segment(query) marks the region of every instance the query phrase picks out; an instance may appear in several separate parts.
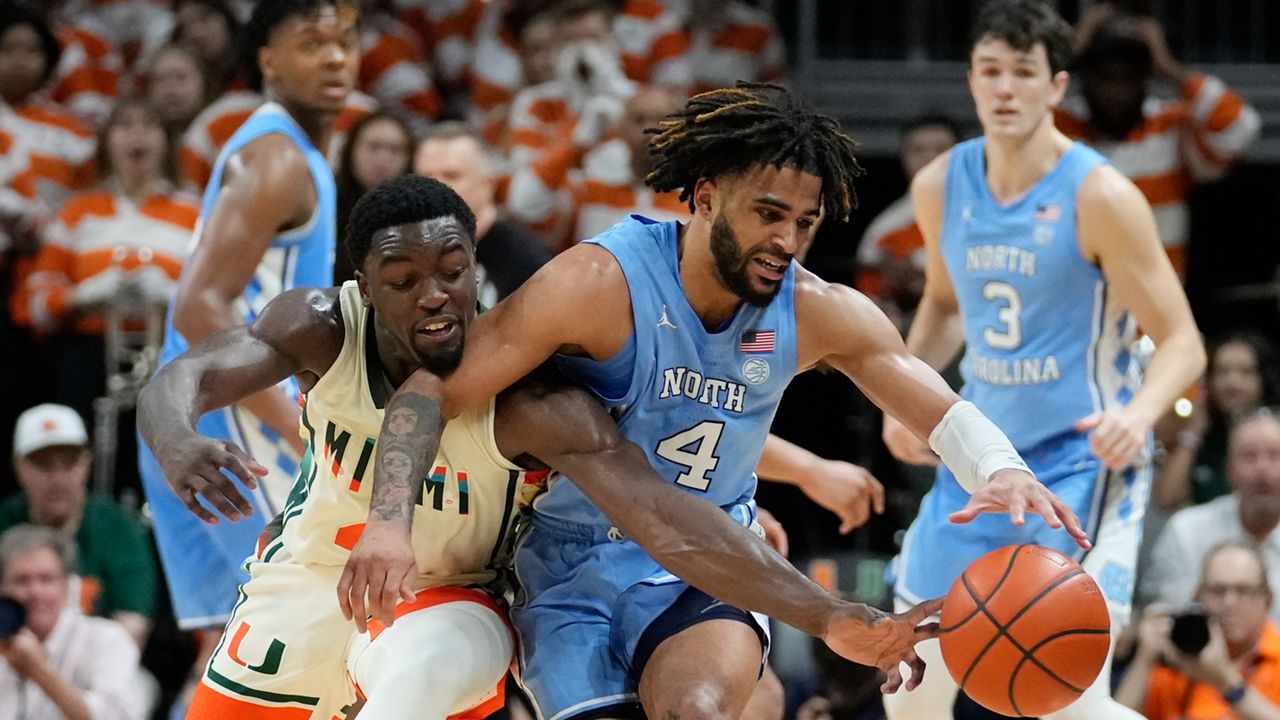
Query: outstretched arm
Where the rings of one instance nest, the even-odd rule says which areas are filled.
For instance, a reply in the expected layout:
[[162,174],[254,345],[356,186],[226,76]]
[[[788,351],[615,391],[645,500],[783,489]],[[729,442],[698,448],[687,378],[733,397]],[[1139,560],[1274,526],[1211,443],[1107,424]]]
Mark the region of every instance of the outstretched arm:
[[256,477],[267,472],[233,443],[201,437],[194,429],[199,416],[268,388],[291,375],[309,372],[316,377],[325,371],[342,348],[341,317],[335,313],[338,301],[335,292],[299,288],[276,297],[253,325],[236,327],[214,335],[166,365],[141,391],[138,402],[138,428],[143,440],[154,453],[170,485],[193,513],[212,525],[218,519],[196,499],[202,496],[230,521],[252,513],[252,506],[221,470],[229,470],[249,488],[256,487]]
[[509,457],[530,456],[569,476],[623,533],[646,550],[658,563],[690,584],[726,603],[775,617],[824,640],[838,653],[852,660],[882,668],[894,679],[900,660],[922,665],[912,650],[913,644],[934,634],[934,626],[915,627],[939,606],[930,602],[899,618],[864,605],[845,602],[828,594],[792,566],[761,539],[713,504],[678,489],[655,474],[641,449],[624,439],[604,409],[583,391],[575,389],[522,388],[505,397],[495,426],[501,449]]
[[846,534],[866,523],[872,513],[881,514],[884,510],[884,489],[880,482],[864,468],[848,462],[828,460],[770,433],[766,440],[761,457],[757,464],[756,473],[762,479],[796,486],[817,504],[837,515],[841,522],[839,533]]

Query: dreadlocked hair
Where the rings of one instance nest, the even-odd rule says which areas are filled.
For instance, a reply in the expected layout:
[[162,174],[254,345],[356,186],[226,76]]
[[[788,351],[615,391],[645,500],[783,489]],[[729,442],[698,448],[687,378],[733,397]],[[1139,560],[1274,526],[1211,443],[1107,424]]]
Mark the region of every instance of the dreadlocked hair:
[[680,197],[694,210],[693,190],[700,179],[730,177],[761,167],[789,168],[818,176],[822,182],[821,203],[826,212],[845,221],[858,203],[852,181],[865,173],[853,154],[858,144],[841,131],[838,121],[802,106],[786,89],[775,85],[740,82],[733,88],[718,89],[693,96],[684,108],[661,121],[658,128],[650,128],[649,150],[654,159],[653,169],[644,180],[659,193],[681,189]]

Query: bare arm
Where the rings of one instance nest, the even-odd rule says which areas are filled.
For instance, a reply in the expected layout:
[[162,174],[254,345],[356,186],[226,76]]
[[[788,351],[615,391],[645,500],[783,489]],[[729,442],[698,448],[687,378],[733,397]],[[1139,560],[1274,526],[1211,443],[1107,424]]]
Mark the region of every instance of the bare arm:
[[[253,325],[233,328],[205,340],[164,367],[140,392],[138,404],[138,429],[144,441],[156,456],[167,479],[192,512],[209,522],[217,519],[197,502],[196,495],[202,495],[231,520],[253,511],[248,502],[221,472],[222,467],[231,471],[252,488],[255,482],[254,463],[230,442],[222,443],[200,437],[194,429],[199,416],[270,387],[291,375],[309,372],[314,378],[326,371],[341,350],[343,332],[336,291],[300,289],[281,294],[269,304]],[[289,432],[297,434],[296,424]]]
[[956,294],[942,256],[940,242],[944,211],[944,188],[950,153],[948,151],[917,173],[911,185],[911,196],[917,224],[924,238],[927,261],[925,288],[906,341],[907,350],[936,370],[941,370],[952,361],[963,345],[963,331]]
[[1111,166],[1102,166],[1089,175],[1081,186],[1078,197],[1077,218],[1082,253],[1101,267],[1110,289],[1133,314],[1144,332],[1152,338],[1157,348],[1145,373],[1142,386],[1128,405],[1114,413],[1100,414],[1084,419],[1078,427],[1091,431],[1091,449],[1112,468],[1125,467],[1142,445],[1148,431],[1205,369],[1205,352],[1185,295],[1157,237],[1154,216],[1139,190]]
[[842,520],[839,530],[843,535],[864,524],[872,513],[881,514],[884,510],[884,490],[882,484],[866,469],[848,462],[828,460],[770,433],[767,438],[755,472],[762,479],[796,486],[817,504],[835,513]]
[[[282,231],[306,223],[315,209],[316,197],[305,158],[297,146],[282,135],[271,134],[254,141],[234,155],[227,164],[226,175],[216,201],[200,228],[200,240],[186,264],[174,304],[173,325],[192,346],[219,332],[241,324],[233,310],[233,303],[241,296],[273,239]],[[238,399],[244,407],[292,442],[300,452],[302,443],[291,430],[297,424],[298,408],[277,393],[263,393]]]
[[[762,540],[707,501],[679,490],[653,472],[642,450],[622,437],[612,419],[589,395],[578,389],[521,388],[502,399],[495,430],[505,456],[535,458],[572,478],[586,495],[624,534],[645,549],[661,565],[694,586],[729,604],[770,615],[822,639],[847,658],[889,670],[908,654],[913,643],[933,633],[932,627],[917,631],[914,626],[938,605],[922,604],[910,618],[897,619],[865,605],[845,602],[833,597],[796,570]],[[890,650],[881,640],[894,624],[912,623],[912,635],[903,635]]]
[[554,258],[513,294],[491,310],[478,316],[468,334],[463,363],[445,380],[445,417],[453,417],[466,407],[485,401],[532,371],[557,351],[606,359],[624,347],[633,326],[627,285],[620,266],[608,251],[595,245],[579,245]]

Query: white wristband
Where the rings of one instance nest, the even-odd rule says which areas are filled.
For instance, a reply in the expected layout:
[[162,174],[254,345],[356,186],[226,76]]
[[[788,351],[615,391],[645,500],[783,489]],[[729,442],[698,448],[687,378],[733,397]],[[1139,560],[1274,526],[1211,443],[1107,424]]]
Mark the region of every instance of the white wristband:
[[1017,469],[1031,472],[1005,435],[969,401],[961,401],[951,406],[929,436],[929,445],[952,471],[960,485],[971,494],[986,485],[992,474],[1001,469]]

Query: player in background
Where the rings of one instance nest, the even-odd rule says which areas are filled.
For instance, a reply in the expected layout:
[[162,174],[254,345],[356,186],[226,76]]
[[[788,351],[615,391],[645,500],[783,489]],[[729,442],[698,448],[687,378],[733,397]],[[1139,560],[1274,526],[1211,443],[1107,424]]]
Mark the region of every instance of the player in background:
[[[334,176],[320,148],[327,147],[329,131],[355,82],[358,59],[357,13],[346,0],[272,0],[257,3],[248,27],[249,44],[261,70],[269,102],[254,113],[223,148],[203,200],[201,216],[168,318],[160,363],[167,363],[190,347],[219,332],[254,320],[273,297],[298,286],[330,286],[336,237]],[[221,627],[236,601],[236,587],[248,578],[240,568],[266,523],[280,508],[294,477],[304,447],[299,434],[298,386],[291,379],[200,419],[200,433],[236,443],[264,464],[254,469],[264,479],[252,496],[252,516],[239,523],[202,524],[172,492],[151,452],[140,446],[140,467],[178,625],[185,629]]]
[[[985,7],[974,28],[968,81],[985,135],[959,145],[927,166],[913,180],[912,195],[928,254],[924,296],[907,339],[907,349],[933,368],[945,367],[966,344],[963,395],[1004,429],[1039,479],[1083,518],[1094,548],[1083,553],[1037,522],[1018,527],[980,517],[963,529],[949,522],[969,499],[961,469],[944,457],[935,484],[909,530],[894,568],[896,597],[903,606],[944,592],[971,561],[999,546],[1034,542],[1074,555],[1103,589],[1116,632],[1128,621],[1138,545],[1151,479],[1150,430],[1155,421],[1202,372],[1205,355],[1185,297],[1158,240],[1151,209],[1137,188],[1094,151],[1071,141],[1054,128],[1052,110],[1067,88],[1072,29],[1040,0],[998,0]],[[957,688],[947,673],[931,673],[916,694],[885,699],[890,720],[949,719]],[[1080,699],[1053,717],[1104,720],[1139,717],[1109,697],[1110,664]],[[920,465],[940,462],[916,430],[886,415],[884,439],[897,458]],[[1142,383],[1132,348],[1138,324],[1157,347]],[[922,643],[931,659],[939,658],[938,644]]]
[[[861,171],[837,122],[803,107],[782,88],[746,84],[697,96],[663,122],[650,147],[657,157],[649,182],[657,191],[680,189],[694,212],[688,224],[631,218],[552,260],[515,294],[477,319],[462,363],[445,381],[446,418],[493,395],[551,357],[614,411],[624,436],[641,447],[659,474],[686,492],[713,502],[741,526],[755,522],[755,468],[782,390],[795,374],[823,363],[849,376],[876,402],[925,437],[967,478],[975,492],[966,512],[1007,511],[1019,525],[1028,509],[1081,537],[1074,516],[1029,473],[1002,433],[948,388],[936,373],[906,352],[899,334],[869,300],[849,288],[826,283],[791,261],[824,213],[844,218],[854,205],[852,181]],[[520,639],[521,678],[543,720],[631,716],[738,717],[757,682],[768,641],[765,621],[747,612],[768,600],[746,591],[720,602],[680,581],[618,528],[572,482],[557,480],[535,504],[532,527],[517,549],[515,569],[525,594],[511,611]],[[872,647],[855,641],[836,650],[861,661]],[[897,661],[878,665],[888,673],[886,692],[901,686]],[[796,626],[818,637],[825,633],[821,622],[803,621]]]

